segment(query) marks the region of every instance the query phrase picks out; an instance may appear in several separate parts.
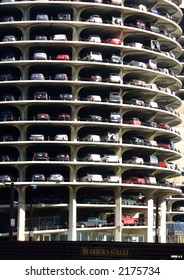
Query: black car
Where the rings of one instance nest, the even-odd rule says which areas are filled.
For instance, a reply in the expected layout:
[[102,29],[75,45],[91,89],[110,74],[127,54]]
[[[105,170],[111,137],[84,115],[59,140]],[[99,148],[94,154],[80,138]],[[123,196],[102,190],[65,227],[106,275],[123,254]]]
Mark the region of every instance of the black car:
[[0,156],[0,161],[7,162],[11,161],[10,160],[10,159],[9,155],[5,154],[1,155]]
[[0,113],[0,120],[7,121],[12,121],[14,119],[13,116],[12,112],[10,111],[4,111]]
[[33,159],[34,160],[49,160],[49,158],[48,153],[44,152],[36,152],[35,154],[34,152]]
[[57,204],[61,203],[60,199],[52,195],[48,194],[44,195],[41,195],[34,199],[33,198],[33,203],[38,204],[44,203],[45,204]]

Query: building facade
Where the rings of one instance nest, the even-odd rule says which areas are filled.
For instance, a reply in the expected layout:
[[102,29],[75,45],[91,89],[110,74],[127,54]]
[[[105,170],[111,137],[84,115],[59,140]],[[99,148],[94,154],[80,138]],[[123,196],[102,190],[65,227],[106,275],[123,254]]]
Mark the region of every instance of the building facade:
[[160,242],[166,242],[166,197],[173,195],[181,195],[181,190],[173,182],[181,173],[175,162],[181,158],[181,152],[175,147],[181,140],[181,135],[175,127],[181,123],[181,117],[176,111],[181,105],[181,99],[175,94],[183,87],[178,75],[183,67],[177,58],[183,53],[179,40],[183,32],[179,24],[182,18],[181,1],[146,1],[121,1],[117,0],[105,1],[13,1],[2,0],[0,4],[0,98],[0,152],[1,158],[0,167],[0,238],[8,238],[10,188],[14,189],[13,205],[15,224],[14,235],[17,240],[28,240],[29,236],[35,240],[83,240],[155,242],[155,228]]

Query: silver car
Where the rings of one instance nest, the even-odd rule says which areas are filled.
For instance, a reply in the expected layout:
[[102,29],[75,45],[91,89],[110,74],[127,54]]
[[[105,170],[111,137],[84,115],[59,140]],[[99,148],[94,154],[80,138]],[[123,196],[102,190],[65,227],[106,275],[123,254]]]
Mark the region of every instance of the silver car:
[[48,177],[48,181],[53,182],[63,182],[64,180],[63,176],[60,174],[52,174]]
[[47,60],[47,54],[43,51],[36,51],[33,55],[33,59],[36,60]]

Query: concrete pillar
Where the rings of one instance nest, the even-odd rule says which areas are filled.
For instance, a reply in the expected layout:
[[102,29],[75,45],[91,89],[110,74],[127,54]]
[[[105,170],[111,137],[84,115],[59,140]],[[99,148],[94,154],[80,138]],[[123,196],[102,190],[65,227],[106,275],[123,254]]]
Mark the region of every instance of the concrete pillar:
[[166,201],[162,201],[160,205],[160,242],[162,243],[166,243]]
[[147,218],[147,242],[154,242],[153,227],[153,219],[154,215],[153,206],[153,199],[149,199],[148,202]]
[[22,188],[18,190],[18,209],[17,218],[18,222],[17,227],[17,240],[20,241],[25,241],[25,236],[24,231],[25,233],[25,188]]
[[118,188],[114,191],[115,195],[115,202],[116,206],[115,211],[115,225],[116,229],[115,230],[115,241],[121,241],[122,239],[122,232],[123,228],[122,230],[121,219],[122,214],[121,203],[121,189],[120,187]]
[[69,210],[69,222],[68,239],[70,241],[75,241],[77,240],[76,225],[77,216],[76,207],[76,196],[77,190],[70,187],[70,191]]

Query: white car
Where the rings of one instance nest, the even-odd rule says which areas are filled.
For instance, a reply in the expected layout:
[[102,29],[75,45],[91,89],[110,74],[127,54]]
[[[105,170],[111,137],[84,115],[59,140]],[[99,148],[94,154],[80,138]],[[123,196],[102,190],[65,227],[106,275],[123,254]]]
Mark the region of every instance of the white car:
[[104,155],[101,157],[102,161],[102,162],[111,163],[118,163],[119,161],[119,157],[115,155]]
[[43,141],[44,139],[44,135],[42,134],[31,134],[29,140],[32,141]]
[[82,141],[93,142],[100,142],[100,140],[101,140],[99,135],[89,134],[86,135],[86,136],[82,138]]
[[100,52],[92,51],[88,53],[81,59],[84,61],[89,61],[102,62],[102,56]]
[[119,75],[116,73],[110,73],[107,79],[107,82],[112,83],[121,83],[121,79]]
[[48,181],[53,182],[63,182],[64,180],[63,176],[60,174],[52,174],[48,177]]
[[88,154],[82,158],[80,159],[83,161],[96,162],[100,162],[101,161],[101,157],[100,154]]
[[87,22],[103,23],[101,22],[103,22],[102,19],[99,15],[91,15],[89,19],[87,19]]
[[87,96],[87,101],[101,102],[101,96],[97,95],[91,95]]
[[120,177],[118,176],[106,176],[108,177],[104,178],[104,181],[108,183],[120,183]]
[[98,174],[87,174],[87,175],[80,178],[80,181],[83,182],[103,182],[103,178],[102,175]]
[[53,36],[53,40],[56,41],[67,41],[67,36],[64,34],[56,34]]
[[47,54],[43,51],[36,51],[33,55],[33,59],[36,60],[47,60]]
[[45,80],[45,78],[43,74],[41,73],[34,73],[32,74],[31,75],[31,80]]
[[101,43],[101,38],[97,35],[90,35],[87,40],[89,42]]
[[55,141],[68,141],[68,135],[66,134],[57,134],[55,137]]

